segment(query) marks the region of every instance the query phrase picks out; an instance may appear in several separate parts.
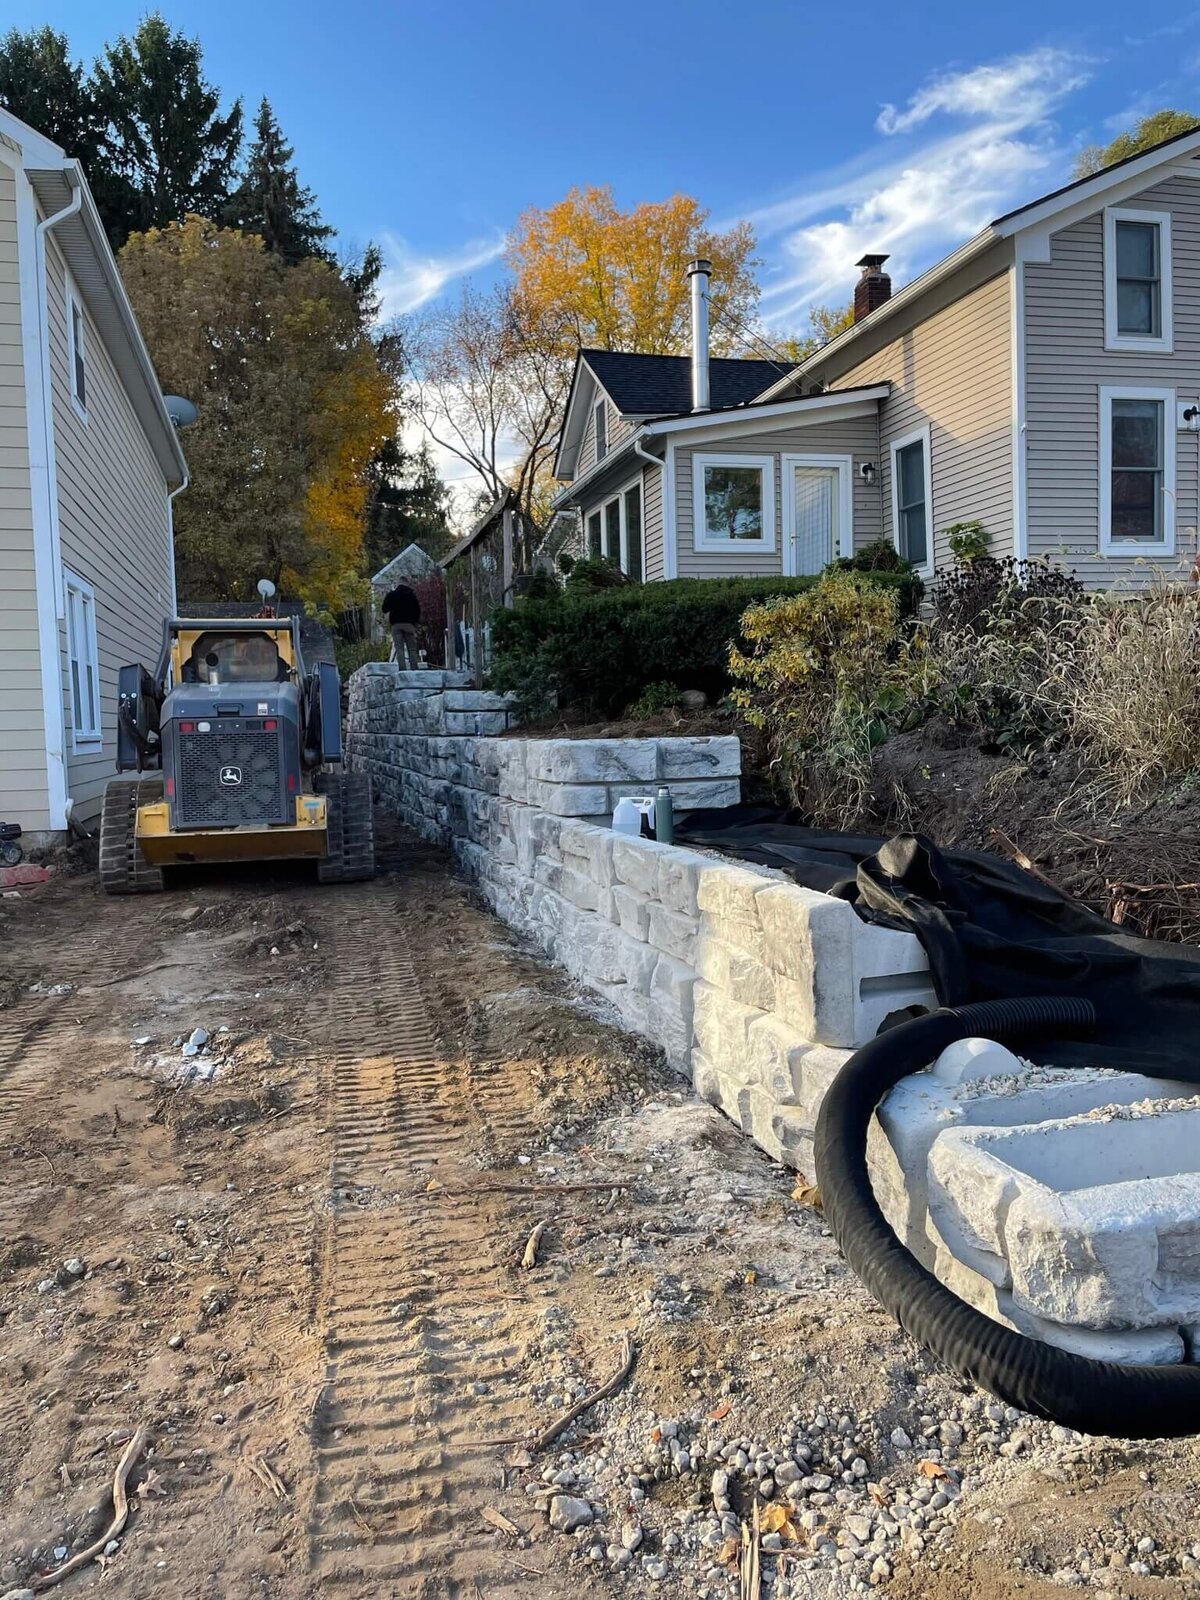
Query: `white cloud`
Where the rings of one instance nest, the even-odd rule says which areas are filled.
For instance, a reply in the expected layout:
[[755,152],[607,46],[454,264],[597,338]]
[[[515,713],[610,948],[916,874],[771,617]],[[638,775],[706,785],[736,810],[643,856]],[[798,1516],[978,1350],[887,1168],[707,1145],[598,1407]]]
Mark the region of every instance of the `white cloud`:
[[[889,270],[898,284],[910,279],[1000,214],[1065,179],[1066,156],[1057,141],[1051,116],[1088,77],[1087,62],[1062,50],[1038,49],[1005,61],[935,77],[911,97],[902,111],[885,105],[877,124],[885,138],[833,173],[819,174],[801,190],[749,215],[768,263],[761,310],[767,327],[800,332],[812,305],[845,302],[855,279],[855,261],[867,251],[889,254]],[[895,136],[925,130],[925,138],[905,139],[901,156]]]
[[1085,64],[1079,56],[1059,49],[1041,48],[1006,60],[934,77],[913,96],[903,112],[888,104],[881,109],[876,126],[888,136],[911,131],[939,114],[987,118],[1002,122],[1030,123],[1042,117],[1066,94],[1086,82]]
[[385,263],[379,284],[383,318],[411,312],[435,298],[453,281],[489,265],[500,257],[504,248],[504,236],[498,233],[490,239],[469,241],[458,250],[442,256],[421,255],[413,251],[401,236],[385,233],[381,245]]

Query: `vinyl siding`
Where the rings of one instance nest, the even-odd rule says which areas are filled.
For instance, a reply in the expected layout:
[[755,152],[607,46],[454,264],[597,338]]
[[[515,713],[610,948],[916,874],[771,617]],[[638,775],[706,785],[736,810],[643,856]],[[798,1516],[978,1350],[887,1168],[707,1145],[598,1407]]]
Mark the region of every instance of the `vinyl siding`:
[[52,235],[47,253],[47,286],[61,554],[64,566],[95,587],[103,731],[102,744],[74,749],[65,623],[60,624],[69,794],[75,802],[75,814],[86,820],[96,817],[105,783],[115,770],[117,673],[120,666],[139,660],[152,667],[160,651],[162,623],[171,606],[172,572],[166,480],[90,318],[86,319],[87,421],[80,419],[69,388],[65,267]]
[[664,575],[663,469],[646,466],[643,470],[643,514],[645,565],[645,576],[647,581],[662,580]]
[[929,425],[936,567],[952,560],[943,530],[959,521],[980,518],[991,535],[990,554],[1002,557],[1013,554],[1012,481],[1013,390],[1010,276],[1005,269],[839,374],[833,389],[884,381],[892,383],[892,394],[881,407],[878,462],[883,534],[892,539],[891,441]]
[[[780,427],[725,442],[715,440],[675,447],[675,514],[677,533],[677,569],[680,577],[709,577],[777,574],[783,571],[782,553],[787,534],[782,524],[783,472],[781,462],[782,455],[852,455],[852,481],[855,548],[881,536],[881,507],[879,482],[868,488],[858,469],[863,462],[878,460],[878,421],[873,415],[844,420]],[[740,455],[774,456],[776,550],[769,552],[732,549],[728,552],[696,551],[694,537],[694,488],[693,459],[696,454],[736,457]]]
[[34,541],[21,315],[16,206],[16,176],[12,169],[0,162],[0,820],[17,821],[28,831],[48,830],[50,823],[34,558]]
[[[575,478],[580,478],[596,464],[595,409],[598,396],[594,396],[588,408],[587,419],[581,443]],[[623,439],[634,431],[634,425],[624,420],[604,391],[598,391],[599,398],[603,400],[607,422],[607,436],[609,453]]]
[[1115,385],[1175,387],[1178,399],[1195,403],[1200,394],[1200,181],[1173,175],[1120,204],[1171,212],[1174,342],[1172,355],[1104,350],[1103,212],[1098,212],[1052,235],[1050,262],[1025,264],[1026,421],[1029,552],[1068,565],[1089,588],[1101,589],[1149,578],[1156,563],[1173,571],[1193,557],[1197,550],[1199,440],[1187,431],[1176,433],[1176,557],[1099,554],[1100,387]]

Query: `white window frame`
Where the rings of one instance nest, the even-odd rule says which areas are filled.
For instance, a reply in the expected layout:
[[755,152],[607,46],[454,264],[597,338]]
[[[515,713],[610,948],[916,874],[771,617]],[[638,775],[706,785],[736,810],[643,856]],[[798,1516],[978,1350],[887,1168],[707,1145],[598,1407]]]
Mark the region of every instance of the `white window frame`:
[[[77,415],[84,424],[88,423],[87,397],[90,386],[90,371],[88,359],[88,337],[84,305],[73,280],[68,272],[65,279],[66,295],[66,319],[68,366],[68,387],[72,405]],[[84,374],[84,394],[82,398],[78,394],[76,382],[77,370],[77,358],[81,361]],[[77,342],[76,329],[77,320],[80,338]]]
[[[102,746],[103,720],[100,673],[96,625],[96,598],[93,586],[64,567],[63,572],[67,643],[67,691],[74,751],[97,750]],[[94,690],[95,720],[86,722],[87,702],[85,670],[91,668]],[[79,715],[77,719],[73,681],[73,668],[79,672]],[[83,638],[77,636],[76,619],[77,607],[82,618]]]
[[[1175,551],[1176,463],[1177,399],[1174,387],[1115,385],[1100,387],[1100,468],[1099,501],[1100,508],[1099,547],[1101,553],[1127,556],[1150,555],[1172,555]],[[1112,410],[1113,400],[1156,400],[1163,405],[1163,477],[1162,540],[1113,539],[1111,532],[1112,506]]]
[[935,538],[933,505],[931,428],[926,424],[890,441],[890,461],[892,542],[898,554],[903,554],[900,548],[900,529],[899,484],[897,461],[900,452],[915,443],[922,442],[927,530],[927,560],[922,566],[913,568],[917,574],[927,578],[932,576],[935,568]]
[[[1125,207],[1107,207],[1104,211],[1104,270],[1105,348],[1110,351],[1124,351],[1138,353],[1173,353],[1173,314],[1171,212]],[[1121,335],[1118,330],[1116,226],[1119,221],[1155,224],[1159,230],[1160,336]]]
[[[597,464],[606,459],[609,453],[609,447],[607,405],[603,397],[593,404],[593,425],[595,456]],[[601,449],[601,434],[603,430],[603,449]]]
[[795,453],[781,455],[783,538],[783,572],[785,576],[795,576],[795,467],[807,467],[837,469],[838,474],[838,548],[830,558],[851,557],[854,551],[853,506],[853,459],[850,455]]
[[628,530],[625,497],[628,491],[636,487],[640,491],[642,508],[642,572],[637,577],[637,581],[644,582],[646,562],[645,531],[645,496],[643,475],[639,472],[621,484],[620,488],[606,495],[592,511],[600,511],[601,518],[602,546],[605,541],[608,508],[615,502],[618,507],[619,530],[618,563],[621,571],[629,576]]
[[[776,549],[775,458],[774,454],[745,454],[734,451],[695,453],[692,457],[693,496],[693,548],[698,553],[774,553]],[[761,469],[763,489],[762,535],[757,540],[712,538],[708,536],[704,495],[704,472],[709,468],[749,467]]]

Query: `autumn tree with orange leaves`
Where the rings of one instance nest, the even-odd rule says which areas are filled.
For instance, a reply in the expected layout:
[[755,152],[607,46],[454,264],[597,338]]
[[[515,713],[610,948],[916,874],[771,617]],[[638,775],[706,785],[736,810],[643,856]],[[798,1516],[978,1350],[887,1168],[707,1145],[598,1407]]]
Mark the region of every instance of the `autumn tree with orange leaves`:
[[121,272],[165,390],[189,396],[198,406],[199,420],[186,439],[192,486],[175,506],[179,590],[194,598],[251,599],[258,579],[267,576],[302,598],[335,605],[351,602],[360,567],[371,462],[396,425],[397,382],[381,360],[352,285],[333,266],[312,257],[291,266],[265,249],[261,238],[190,216],[182,223],[131,236],[120,254]]

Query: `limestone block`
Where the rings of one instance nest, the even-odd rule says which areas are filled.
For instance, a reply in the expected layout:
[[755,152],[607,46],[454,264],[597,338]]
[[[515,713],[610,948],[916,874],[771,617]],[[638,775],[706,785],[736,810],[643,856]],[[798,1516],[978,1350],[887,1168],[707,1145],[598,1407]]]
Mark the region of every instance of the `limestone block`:
[[741,772],[741,757],[740,742],[736,736],[691,737],[664,737],[657,740],[658,764],[657,777],[667,780],[695,780],[738,777]]
[[656,897],[656,886],[660,860],[672,848],[635,835],[613,834],[613,870],[616,879],[652,899]]
[[648,936],[648,912],[650,903],[645,896],[625,884],[617,883],[612,888],[612,898],[616,919],[622,931],[631,938],[645,942]]
[[504,732],[507,725],[507,714],[503,712],[486,711],[474,712],[445,711],[443,715],[445,731],[450,734],[459,734],[492,735]]
[[754,927],[761,927],[757,902],[758,893],[772,880],[763,873],[709,859],[700,875],[697,890],[697,905],[701,911],[709,913],[722,922],[742,922]]
[[781,1015],[816,1042],[842,1046],[865,1042],[875,1030],[864,1032],[860,1007],[856,1002],[853,959],[854,941],[862,925],[849,903],[786,882],[761,887],[756,902],[764,933],[764,962],[781,975],[777,983],[777,1005]]
[[701,978],[695,982],[693,993],[695,1042],[708,1058],[742,1082],[752,1081],[755,1075],[755,1059],[751,1052],[749,1037],[751,1027],[763,1014],[736,1000]]
[[673,912],[656,902],[650,902],[648,909],[648,942],[657,949],[694,968],[697,948],[697,919]]
[[700,874],[712,864],[711,857],[673,845],[659,858],[656,882],[656,897],[668,909],[692,916],[698,912],[697,897]]
[[[665,784],[672,796],[676,813],[699,809],[722,808],[740,803],[740,785],[737,780],[725,780],[706,782],[696,782],[684,780],[673,780]],[[646,783],[613,783],[609,785],[610,810],[615,810],[619,800],[623,798],[640,798],[652,795],[658,787],[664,786],[657,779]]]
[[660,958],[657,952],[643,942],[617,931],[615,947],[624,981],[639,994],[649,996],[654,972]]
[[485,690],[471,689],[446,689],[442,696],[444,706],[447,711],[492,711],[507,712],[512,703],[512,696]]
[[559,868],[560,879],[559,890],[570,902],[584,911],[597,912],[600,906],[600,895],[601,891],[592,879],[575,870],[565,863]]
[[563,739],[534,742],[533,771],[535,776],[545,782],[574,784],[648,782],[655,778],[657,769],[656,744],[655,740],[611,739],[578,740]]
[[561,862],[557,862],[548,857],[537,858],[533,865],[533,871],[532,875],[536,883],[543,885],[557,892],[561,892],[564,867]]
[[658,1043],[674,1066],[684,1066],[689,1060],[693,1036],[693,993],[696,976],[690,967],[666,954],[659,956],[652,975],[649,994],[650,1008],[649,1018],[651,1039]]
[[559,840],[564,859],[569,856],[582,863],[582,870],[597,884],[607,889],[613,881],[612,853],[614,836],[611,830],[590,823],[565,823],[560,830]]
[[583,981],[590,984],[623,984],[626,980],[626,969],[623,957],[623,938],[612,924],[586,912],[579,915],[574,925],[569,959],[563,963]]
[[[775,1003],[775,976],[751,956],[720,940],[702,929],[696,944],[696,968],[705,980],[741,1002],[763,1012],[771,1012]],[[660,909],[660,915],[672,915]]]
[[602,787],[581,785],[538,783],[536,798],[538,804],[550,813],[561,816],[588,816],[607,815],[610,809],[607,790]]

